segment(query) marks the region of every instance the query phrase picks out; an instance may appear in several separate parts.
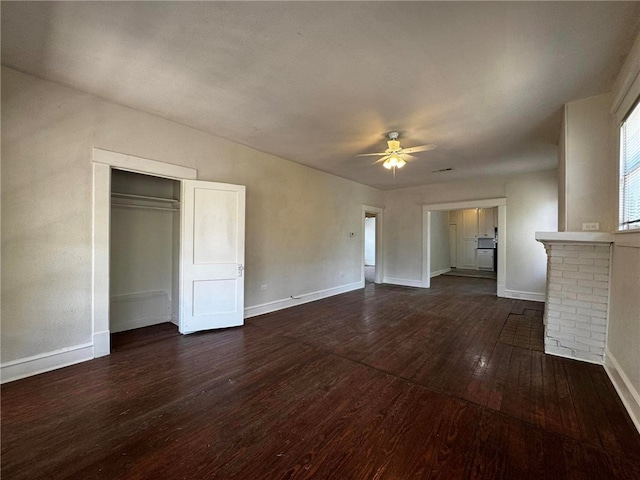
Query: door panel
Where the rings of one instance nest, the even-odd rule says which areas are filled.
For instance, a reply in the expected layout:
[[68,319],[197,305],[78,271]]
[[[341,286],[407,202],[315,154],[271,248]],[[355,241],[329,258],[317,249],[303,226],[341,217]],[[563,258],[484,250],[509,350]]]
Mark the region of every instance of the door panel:
[[476,209],[468,209],[463,211],[463,235],[465,239],[472,238],[477,238],[478,232],[478,213]]
[[193,283],[193,297],[200,300],[194,302],[193,309],[194,317],[214,314],[231,313],[235,312],[237,299],[236,284],[235,280],[198,280]]
[[462,268],[467,269],[477,269],[477,263],[476,254],[478,230],[478,213],[477,209],[467,209],[463,211],[463,225],[462,264]]
[[477,239],[468,239],[464,238],[464,250],[462,261],[463,263],[462,268],[467,269],[477,269],[477,263],[476,256],[477,250],[476,243]]
[[237,245],[237,225],[238,205],[237,196],[231,192],[201,188],[196,188],[194,192],[194,209],[199,214],[194,217],[194,234],[195,238],[194,249],[194,264],[214,264],[237,263],[238,250]]
[[182,181],[181,213],[182,221],[181,234],[181,269],[180,273],[181,301],[180,332],[184,333],[242,325],[244,317],[244,263],[245,187],[241,186],[199,181]]
[[457,252],[457,225],[453,224],[449,224],[449,236],[450,258],[450,266],[453,268],[457,268],[457,257],[458,259]]

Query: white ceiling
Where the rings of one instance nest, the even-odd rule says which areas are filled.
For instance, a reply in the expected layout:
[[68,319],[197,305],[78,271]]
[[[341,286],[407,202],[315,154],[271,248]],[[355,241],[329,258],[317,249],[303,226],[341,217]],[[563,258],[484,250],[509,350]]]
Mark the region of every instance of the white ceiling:
[[[555,167],[562,104],[608,91],[639,29],[639,2],[127,2],[2,2],[2,63],[10,67],[197,128],[241,144],[378,188],[387,189],[472,177],[540,170]],[[439,147],[399,171],[396,179],[380,165],[372,166],[373,158],[354,155],[384,149],[386,133],[398,129],[403,147],[435,142]],[[455,171],[435,174],[431,171],[452,166]]]

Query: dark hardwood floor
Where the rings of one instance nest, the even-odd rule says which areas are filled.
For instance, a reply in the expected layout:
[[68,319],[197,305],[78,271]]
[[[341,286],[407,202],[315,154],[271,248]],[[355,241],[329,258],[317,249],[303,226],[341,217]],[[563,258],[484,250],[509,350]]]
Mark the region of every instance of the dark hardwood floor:
[[412,479],[640,479],[640,438],[602,367],[546,355],[527,344],[504,341],[506,321],[540,316],[543,304],[495,298],[495,281],[460,277],[437,277],[429,290],[372,285],[357,291],[248,320],[243,328],[181,336],[168,324],[115,335],[111,356],[2,385],[2,479],[74,478],[131,479]]

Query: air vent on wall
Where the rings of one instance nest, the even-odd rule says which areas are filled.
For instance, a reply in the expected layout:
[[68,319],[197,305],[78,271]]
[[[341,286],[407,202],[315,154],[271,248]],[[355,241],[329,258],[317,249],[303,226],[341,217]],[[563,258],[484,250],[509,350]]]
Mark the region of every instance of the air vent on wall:
[[455,169],[451,167],[448,168],[445,168],[437,170],[432,171],[431,173],[439,173],[443,172],[452,171]]

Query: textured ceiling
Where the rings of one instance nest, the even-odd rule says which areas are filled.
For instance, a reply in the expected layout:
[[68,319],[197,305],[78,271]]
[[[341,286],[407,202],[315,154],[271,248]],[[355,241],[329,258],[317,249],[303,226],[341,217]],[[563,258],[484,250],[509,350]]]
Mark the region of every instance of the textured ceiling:
[[[374,187],[388,189],[478,176],[532,171],[555,167],[562,107],[563,103],[608,91],[639,29],[639,2],[113,2],[2,2],[2,63],[10,67],[209,132],[232,141]],[[403,147],[435,142],[439,146],[400,170],[395,181],[389,171],[356,154],[384,150],[386,132],[399,130]],[[455,171],[435,174],[431,171],[450,167]]]

